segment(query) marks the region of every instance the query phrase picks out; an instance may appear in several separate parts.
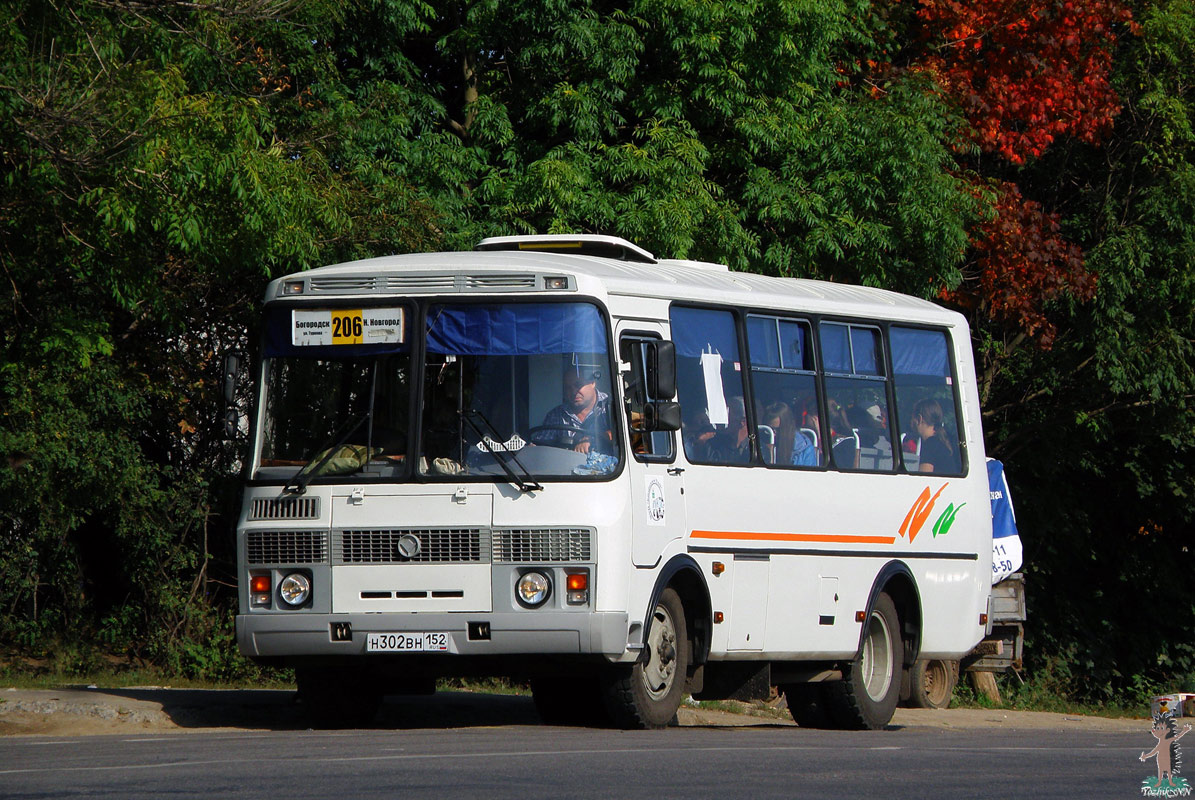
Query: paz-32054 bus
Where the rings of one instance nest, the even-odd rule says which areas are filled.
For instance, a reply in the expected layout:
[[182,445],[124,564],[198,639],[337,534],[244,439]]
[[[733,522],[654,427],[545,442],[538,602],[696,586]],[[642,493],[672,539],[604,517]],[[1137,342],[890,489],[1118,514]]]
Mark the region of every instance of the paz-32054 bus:
[[734,697],[748,686],[778,686],[801,725],[850,728],[885,726],[916,659],[958,659],[984,637],[990,591],[991,525],[979,406],[965,319],[924,300],[876,289],[740,273],[715,264],[660,259],[622,239],[589,235],[487,238],[474,251],[393,256],[321,268],[273,280],[265,298],[248,482],[237,532],[240,649],[259,663],[295,669],[301,697],[320,724],[361,723],[373,717],[384,694],[430,692],[440,677],[493,675],[528,681],[540,713],[549,721],[602,720],[625,728],[668,725],[686,692],[700,698]]

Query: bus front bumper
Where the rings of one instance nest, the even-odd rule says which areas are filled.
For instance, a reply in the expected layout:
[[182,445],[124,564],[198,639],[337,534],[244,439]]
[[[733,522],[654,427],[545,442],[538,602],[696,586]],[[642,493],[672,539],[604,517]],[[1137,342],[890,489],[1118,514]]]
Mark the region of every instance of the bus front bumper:
[[237,615],[236,620],[237,641],[242,654],[251,657],[325,656],[375,655],[366,647],[370,634],[447,634],[448,655],[479,656],[527,654],[600,654],[613,658],[624,655],[628,648],[628,615],[624,612],[543,612],[410,614],[399,617],[376,614],[326,614],[301,612]]

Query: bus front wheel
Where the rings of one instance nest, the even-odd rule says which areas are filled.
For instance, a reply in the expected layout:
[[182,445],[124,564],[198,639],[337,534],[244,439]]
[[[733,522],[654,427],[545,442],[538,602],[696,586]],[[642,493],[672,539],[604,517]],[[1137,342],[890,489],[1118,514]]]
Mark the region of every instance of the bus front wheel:
[[690,649],[683,606],[676,592],[670,588],[662,593],[653,612],[642,659],[632,666],[613,668],[603,679],[604,703],[611,719],[617,727],[629,729],[660,728],[669,725],[675,717],[683,696],[690,659]]
[[826,684],[829,714],[834,726],[843,729],[883,729],[891,719],[899,698],[900,689],[902,646],[898,616],[893,601],[886,593],[880,593],[867,620],[859,655],[843,671],[843,681]]

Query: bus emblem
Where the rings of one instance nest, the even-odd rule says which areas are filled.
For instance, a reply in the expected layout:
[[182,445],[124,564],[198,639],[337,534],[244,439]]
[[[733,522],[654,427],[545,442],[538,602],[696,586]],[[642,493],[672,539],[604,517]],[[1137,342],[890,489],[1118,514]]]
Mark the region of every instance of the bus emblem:
[[[936,493],[931,496],[929,486],[925,488],[909,510],[899,530],[899,534],[903,537],[907,536],[910,543],[912,543],[931,513],[938,497],[950,483],[946,482]],[[937,531],[935,537],[938,532],[942,533],[946,531]],[[946,528],[950,528],[949,523]]]
[[665,524],[665,495],[663,487],[660,481],[653,477],[647,479],[647,524],[659,526]]

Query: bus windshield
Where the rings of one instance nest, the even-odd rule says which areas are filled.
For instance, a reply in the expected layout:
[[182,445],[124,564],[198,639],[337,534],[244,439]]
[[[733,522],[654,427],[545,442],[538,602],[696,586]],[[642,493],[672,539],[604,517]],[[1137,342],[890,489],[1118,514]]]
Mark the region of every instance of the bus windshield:
[[596,307],[586,303],[436,304],[428,310],[424,380],[421,405],[423,413],[419,469],[427,476],[516,475],[530,483],[543,478],[599,477],[612,473],[619,464],[619,445],[612,414],[611,369],[604,320]]
[[[595,305],[584,303],[432,304],[428,309],[422,350],[425,356],[422,387],[413,386],[410,336],[406,329],[411,313],[399,308],[382,309],[402,327],[386,341],[370,343],[370,314],[377,318],[379,309],[311,311],[274,308],[267,314],[261,455],[255,478],[286,481],[289,490],[299,491],[310,482],[339,477],[386,480],[409,477],[412,470],[425,479],[507,480],[528,489],[544,478],[600,478],[615,472],[619,463],[619,442],[612,416],[611,366],[605,322]],[[341,316],[350,341],[338,341]],[[321,312],[334,326],[320,332]]]

